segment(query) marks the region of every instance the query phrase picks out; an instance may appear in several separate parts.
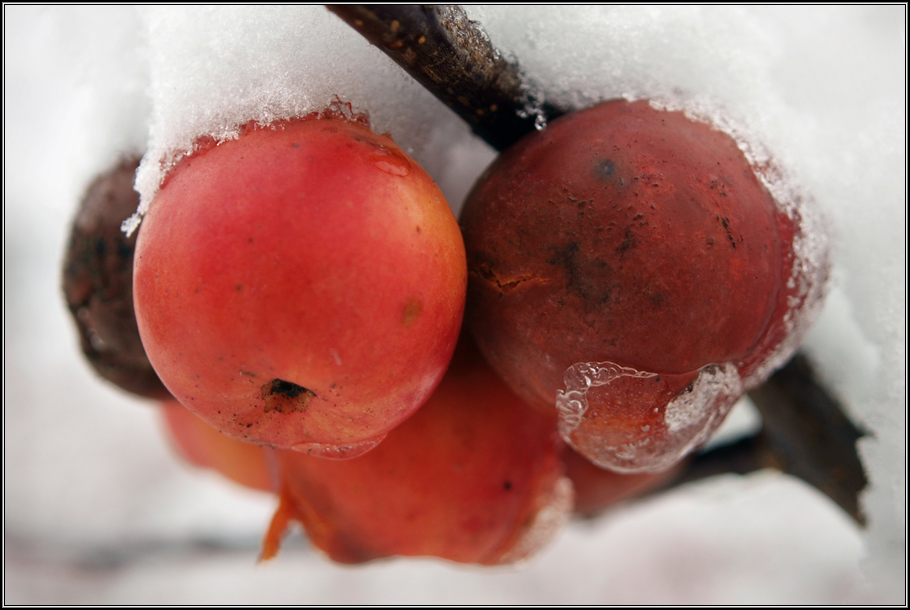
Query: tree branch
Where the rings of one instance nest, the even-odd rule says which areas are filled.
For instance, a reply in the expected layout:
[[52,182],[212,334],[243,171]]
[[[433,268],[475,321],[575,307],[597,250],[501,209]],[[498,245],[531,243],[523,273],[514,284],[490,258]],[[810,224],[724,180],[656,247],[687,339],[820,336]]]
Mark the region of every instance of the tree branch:
[[550,105],[533,112],[527,111],[536,102],[523,87],[517,64],[506,60],[493,46],[484,31],[456,5],[327,5],[328,9],[337,15],[386,54],[469,124],[475,133],[500,152],[534,129],[538,114],[543,113],[548,119],[557,117],[562,111]]

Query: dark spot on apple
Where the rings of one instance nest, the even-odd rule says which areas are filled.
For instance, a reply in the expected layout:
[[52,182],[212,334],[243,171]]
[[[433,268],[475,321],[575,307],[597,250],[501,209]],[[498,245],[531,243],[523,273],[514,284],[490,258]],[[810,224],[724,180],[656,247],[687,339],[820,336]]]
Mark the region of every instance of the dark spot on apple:
[[608,262],[598,257],[589,257],[582,254],[580,244],[574,240],[564,246],[553,248],[554,255],[544,262],[548,264],[560,267],[566,271],[566,290],[576,293],[582,300],[584,311],[589,314],[593,309],[599,309],[607,306],[610,302],[614,285],[612,278],[613,272]]
[[416,298],[412,298],[405,305],[403,317],[403,323],[406,327],[411,325],[415,322],[422,312],[422,304],[420,300]]
[[722,225],[733,248],[736,249],[736,242],[731,231],[729,227],[729,218],[725,217],[720,219]]
[[262,397],[265,402],[265,413],[277,411],[283,414],[306,411],[309,401],[316,396],[314,392],[304,387],[289,381],[276,378],[262,386]]
[[625,231],[624,238],[621,244],[617,250],[621,253],[624,253],[628,250],[636,246],[638,242],[636,238],[632,232],[631,227],[627,227]]
[[596,168],[596,173],[598,177],[604,180],[608,180],[612,178],[616,171],[615,164],[610,160],[602,160],[597,163]]

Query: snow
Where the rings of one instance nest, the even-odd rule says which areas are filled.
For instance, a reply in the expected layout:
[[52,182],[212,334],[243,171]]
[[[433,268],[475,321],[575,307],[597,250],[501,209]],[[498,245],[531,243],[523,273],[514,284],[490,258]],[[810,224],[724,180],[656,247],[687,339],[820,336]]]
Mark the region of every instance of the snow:
[[275,501],[175,463],[166,444],[154,406],[126,396],[97,380],[82,361],[59,287],[60,261],[74,207],[90,178],[125,152],[149,149],[139,186],[147,201],[165,168],[203,133],[229,138],[238,125],[317,110],[339,95],[390,134],[432,174],[455,209],[494,153],[439,103],[321,7],[41,7],[4,5],[4,350],[6,603],[406,603],[901,603],[905,602],[906,390],[906,10],[905,6],[751,7],[468,7],[496,44],[520,59],[528,77],[556,101],[579,107],[606,96],[650,96],[695,105],[755,135],[829,216],[835,240],[832,291],[804,348],[853,416],[874,434],[860,443],[873,485],[862,499],[871,527],[862,532],[822,495],[798,481],[773,473],[716,479],[620,509],[592,523],[571,524],[543,554],[520,569],[480,570],[426,560],[382,562],[355,569],[326,564],[300,543],[271,565],[255,567],[256,546]]
[[235,137],[242,125],[252,120],[263,124],[325,110],[340,94],[356,113],[368,113],[375,132],[391,132],[399,145],[418,160],[433,155],[439,168],[445,165],[451,152],[445,142],[450,139],[466,140],[467,128],[436,99],[351,28],[321,6],[273,7],[236,6],[232,7],[199,6],[182,8],[166,7],[143,10],[149,42],[152,112],[148,154],[139,171],[137,185],[144,210],[171,163],[192,151],[197,138],[206,134],[218,141]]

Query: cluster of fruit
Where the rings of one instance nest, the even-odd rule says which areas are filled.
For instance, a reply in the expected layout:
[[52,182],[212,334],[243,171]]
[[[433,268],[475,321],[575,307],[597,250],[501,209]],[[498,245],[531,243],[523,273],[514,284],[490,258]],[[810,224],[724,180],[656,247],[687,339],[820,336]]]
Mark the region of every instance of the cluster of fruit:
[[[775,201],[732,138],[702,122],[640,102],[617,100],[567,115],[508,149],[483,175],[467,199],[459,224],[431,177],[387,136],[373,133],[364,119],[336,109],[267,126],[247,125],[235,140],[204,144],[171,168],[143,218],[135,248],[132,287],[141,346],[170,395],[163,414],[184,457],[251,487],[278,493],[280,502],[264,544],[263,557],[273,556],[290,522],[301,522],[313,543],[336,561],[354,563],[394,555],[428,555],[469,563],[498,564],[525,558],[549,541],[570,513],[590,513],[659,484],[716,428],[735,401],[793,353],[825,281],[825,265],[807,265],[798,247],[804,233],[800,212]],[[66,277],[76,276],[78,264],[70,260]],[[97,327],[84,331],[98,343]]]

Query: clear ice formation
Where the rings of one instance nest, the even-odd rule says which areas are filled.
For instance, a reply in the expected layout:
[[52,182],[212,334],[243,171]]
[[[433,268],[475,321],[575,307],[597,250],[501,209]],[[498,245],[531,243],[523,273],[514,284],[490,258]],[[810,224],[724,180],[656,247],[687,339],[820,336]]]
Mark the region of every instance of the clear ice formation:
[[656,373],[644,372],[610,362],[576,363],[565,372],[564,381],[567,390],[557,390],[556,405],[559,416],[559,430],[564,439],[568,440],[572,432],[580,426],[588,409],[587,394],[590,388],[607,385],[621,377],[647,378],[656,377]]
[[585,416],[589,409],[587,395],[590,389],[608,385],[622,377],[641,379],[657,377],[656,373],[640,371],[608,362],[577,363],[567,370],[564,380],[566,389],[557,391],[556,404],[559,420],[559,432],[567,443],[600,467],[623,473],[657,472],[667,469],[707,440],[742,394],[743,384],[736,367],[731,363],[703,367],[694,383],[665,406],[663,420],[664,430],[652,430],[646,437],[622,443],[601,442],[593,446],[577,442],[574,432],[584,426]]

